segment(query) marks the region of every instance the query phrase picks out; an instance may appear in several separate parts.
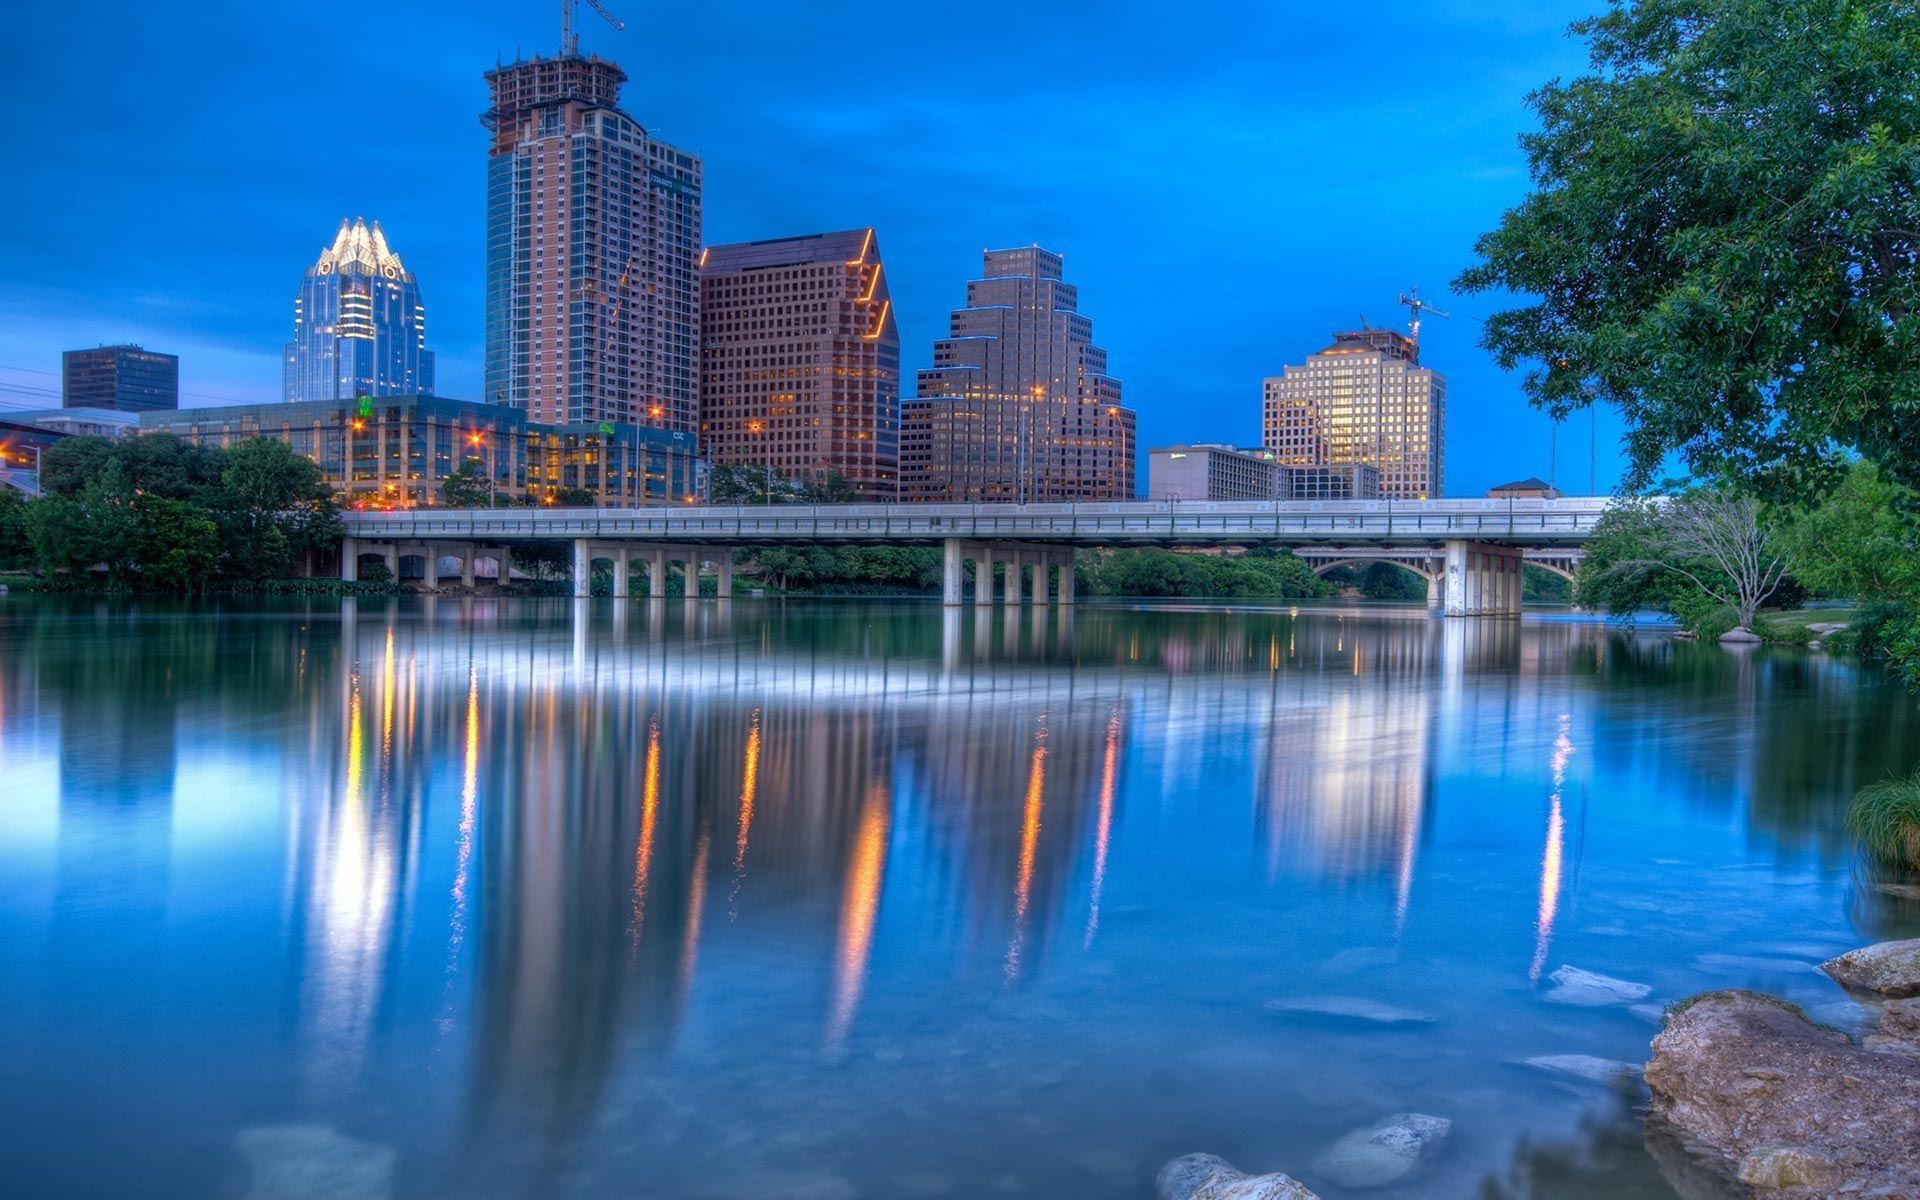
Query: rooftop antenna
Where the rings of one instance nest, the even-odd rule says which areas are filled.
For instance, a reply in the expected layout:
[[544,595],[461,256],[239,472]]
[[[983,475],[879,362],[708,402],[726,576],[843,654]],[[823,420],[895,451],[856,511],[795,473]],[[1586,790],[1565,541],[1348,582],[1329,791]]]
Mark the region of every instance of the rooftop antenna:
[[1420,299],[1419,288],[1415,287],[1400,295],[1399,304],[1409,309],[1410,315],[1410,339],[1413,345],[1415,362],[1417,360],[1422,312],[1430,313],[1434,316],[1447,319],[1451,315]]
[[[561,0],[562,18],[562,28],[561,51],[563,56],[578,56],[578,37],[575,24],[576,11],[578,0]],[[587,0],[588,5],[617,31],[624,30],[624,23],[605,7],[601,0]]]

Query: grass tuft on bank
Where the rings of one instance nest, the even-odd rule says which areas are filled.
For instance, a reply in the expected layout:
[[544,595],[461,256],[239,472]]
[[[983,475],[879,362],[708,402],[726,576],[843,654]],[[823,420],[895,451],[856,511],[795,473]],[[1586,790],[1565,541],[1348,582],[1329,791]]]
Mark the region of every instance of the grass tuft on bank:
[[1920,768],[1911,774],[1878,782],[1860,789],[1850,804],[1847,817],[1849,828],[1871,857],[1920,870]]

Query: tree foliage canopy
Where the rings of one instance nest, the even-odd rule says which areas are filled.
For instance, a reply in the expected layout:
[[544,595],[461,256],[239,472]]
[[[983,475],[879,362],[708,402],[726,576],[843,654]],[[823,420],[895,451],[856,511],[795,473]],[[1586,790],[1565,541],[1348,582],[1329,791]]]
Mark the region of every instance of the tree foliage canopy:
[[18,547],[0,528],[0,556],[27,548],[38,573],[73,583],[94,580],[101,569],[108,584],[167,591],[199,590],[216,577],[263,580],[285,574],[295,555],[333,543],[339,534],[337,513],[319,466],[279,441],[256,437],[225,449],[195,446],[169,434],[147,434],[119,440],[86,437],[66,438],[48,450],[42,460],[43,497],[11,513],[6,522],[26,544]]
[[1696,488],[1663,500],[1627,499],[1612,505],[1597,526],[1582,565],[1579,592],[1582,603],[1623,613],[1648,607],[1666,611],[1697,632],[1722,631],[1728,626],[1716,616],[1724,610],[1739,627],[1752,629],[1758,609],[1778,592],[1787,574],[1787,554],[1776,517],[1753,497],[1725,488]]
[[1464,291],[1506,290],[1532,299],[1488,319],[1483,342],[1508,370],[1527,363],[1526,390],[1535,404],[1560,416],[1598,401],[1618,406],[1626,418],[1634,484],[1648,482],[1666,455],[1677,454],[1699,475],[1739,478],[1774,498],[1815,495],[1836,470],[1835,448],[1856,448],[1901,483],[1920,484],[1920,234],[1920,7],[1883,0],[1615,0],[1608,12],[1572,26],[1590,44],[1592,73],[1550,83],[1529,97],[1541,129],[1523,138],[1535,190],[1476,243],[1479,261],[1455,282]]

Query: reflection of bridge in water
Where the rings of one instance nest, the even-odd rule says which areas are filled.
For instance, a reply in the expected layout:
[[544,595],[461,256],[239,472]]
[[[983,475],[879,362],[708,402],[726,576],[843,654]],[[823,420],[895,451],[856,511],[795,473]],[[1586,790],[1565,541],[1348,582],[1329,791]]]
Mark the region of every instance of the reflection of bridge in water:
[[[851,632],[844,645],[799,648],[782,645],[774,638],[784,614],[777,603],[685,599],[620,604],[606,599],[545,602],[572,615],[566,623],[493,629],[494,617],[530,602],[479,597],[426,597],[420,605],[428,623],[469,635],[472,661],[495,681],[526,685],[651,686],[730,693],[746,689],[761,695],[938,703],[957,693],[1020,696],[1061,690],[1094,696],[1140,681],[1142,667],[1164,667],[1173,683],[1190,678],[1210,690],[1258,686],[1302,648],[1292,627],[1301,622],[1339,622],[1340,609],[1260,606],[1216,608],[1152,605],[1149,611],[1274,624],[1257,637],[1247,629],[1205,640],[1156,629],[1113,640],[1113,626],[1133,609],[1115,605],[941,610],[935,623],[928,607],[898,605],[894,625],[872,625]],[[1413,654],[1391,649],[1406,670],[1418,663],[1456,674],[1517,666],[1522,638],[1514,623],[1453,625],[1417,608],[1356,610],[1369,626],[1404,629]],[[395,606],[346,600],[342,619],[362,637]],[[439,670],[465,672],[469,663],[443,662]],[[1340,653],[1364,654],[1357,640],[1349,653],[1337,637]],[[1315,638],[1304,650],[1322,650]]]
[[419,559],[428,588],[437,587],[444,561],[455,560],[462,581],[471,587],[479,561],[506,562],[505,542],[528,541],[571,544],[575,596],[587,596],[594,562],[611,564],[615,598],[627,598],[634,563],[647,566],[650,596],[664,596],[670,562],[714,563],[719,598],[732,597],[734,549],[741,546],[936,545],[943,547],[943,602],[961,606],[971,577],[974,604],[992,604],[998,590],[1006,603],[1071,604],[1074,554],[1080,548],[1139,546],[1178,547],[1290,546],[1321,566],[1376,559],[1402,564],[1429,582],[1429,604],[1454,616],[1517,615],[1521,605],[1521,566],[1526,561],[1568,574],[1607,506],[1607,498],[1282,502],[1142,502],[1035,505],[849,505],[661,508],[634,510],[421,510],[346,513],[341,576],[356,580],[362,556],[378,556],[399,576],[402,559]]

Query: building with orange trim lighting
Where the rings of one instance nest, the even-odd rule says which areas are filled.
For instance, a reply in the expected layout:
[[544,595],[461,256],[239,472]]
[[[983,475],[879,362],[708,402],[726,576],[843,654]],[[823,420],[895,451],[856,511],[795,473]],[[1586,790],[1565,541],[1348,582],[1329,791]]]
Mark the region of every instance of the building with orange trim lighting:
[[900,338],[875,232],[868,228],[711,247],[701,257],[700,447],[709,463],[771,468],[789,478],[820,485],[844,480],[854,499],[893,501],[899,492]]
[[1058,502],[1130,499],[1135,493],[1135,418],[1121,403],[1121,382],[1108,374],[1106,351],[1092,342],[1091,320],[1078,311],[1077,289],[1064,281],[1062,256],[1035,246],[985,252],[983,278],[968,282],[965,307],[951,312],[949,335],[934,343],[934,366],[918,373],[917,397],[902,404],[902,498],[922,502]]

